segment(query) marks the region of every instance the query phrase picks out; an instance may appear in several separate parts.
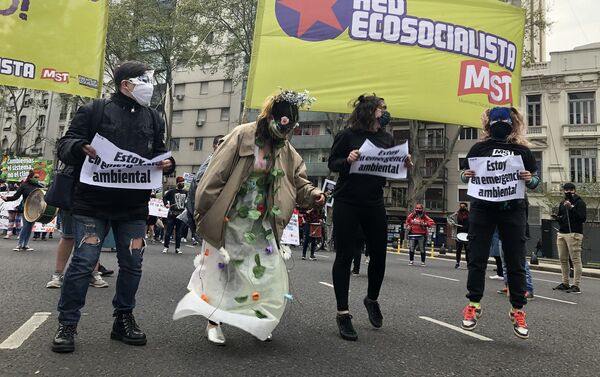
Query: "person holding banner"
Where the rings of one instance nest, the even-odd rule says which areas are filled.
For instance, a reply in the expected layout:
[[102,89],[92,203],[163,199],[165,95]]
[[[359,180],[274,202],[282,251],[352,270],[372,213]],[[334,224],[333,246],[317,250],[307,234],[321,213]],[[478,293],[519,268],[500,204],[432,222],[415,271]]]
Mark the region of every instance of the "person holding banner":
[[[0,197],[4,201],[14,201],[22,198],[20,207],[23,208],[27,199],[32,192],[37,189],[43,187],[38,181],[37,175],[35,175],[33,170],[31,170],[26,178],[21,183],[14,195],[7,197]],[[12,250],[16,251],[32,251],[33,249],[28,246],[29,241],[34,223],[26,220],[24,216],[22,216],[23,225],[20,233],[19,234],[19,245]]]
[[209,320],[206,330],[208,340],[218,346],[226,343],[220,322],[240,328],[261,340],[269,340],[272,332],[279,323],[288,300],[292,299],[288,285],[288,274],[284,260],[291,257],[290,248],[280,243],[284,229],[292,216],[296,203],[304,207],[324,206],[326,197],[307,179],[304,161],[287,140],[287,136],[297,124],[300,107],[310,105],[313,99],[304,93],[283,90],[278,94],[267,99],[256,122],[238,126],[224,138],[223,144],[217,149],[198,186],[195,201],[195,217],[198,233],[203,239],[201,253],[195,260],[196,267],[188,285],[189,293],[179,302],[173,316],[174,320],[191,315],[202,315]]
[[[149,107],[153,92],[152,71],[143,63],[132,61],[123,63],[113,72],[116,91],[110,99],[95,100],[80,107],[72,120],[68,131],[57,143],[58,158],[66,164],[74,166],[81,172],[75,185],[72,202],[74,245],[71,261],[65,273],[58,308],[58,318],[59,324],[52,343],[52,351],[57,352],[73,352],[75,348],[75,335],[89,285],[89,278],[97,263],[103,243],[110,228],[114,232],[119,270],[113,302],[113,312],[114,320],[110,337],[129,345],[145,345],[147,341],[145,333],[140,329],[133,314],[136,303],[136,295],[142,275],[142,263],[145,246],[144,236],[152,182],[147,179],[171,173],[175,168],[175,161],[170,157],[164,142],[164,123],[156,111]],[[141,173],[127,173],[149,159],[158,159],[155,164],[143,166],[145,183],[137,178]],[[93,181],[91,173],[84,173],[87,167],[100,166],[104,180]],[[128,182],[115,183],[113,178],[127,178]],[[107,165],[103,160],[111,159]]]
[[471,210],[469,218],[469,241],[468,276],[467,285],[469,302],[465,308],[461,325],[463,329],[471,331],[475,328],[482,311],[480,303],[484,293],[486,270],[492,237],[497,227],[505,253],[510,300],[512,307],[509,313],[514,333],[518,338],[526,339],[530,336],[523,307],[527,303],[526,294],[526,276],[523,261],[525,257],[526,225],[526,203],[524,187],[535,189],[541,180],[535,175],[537,168],[535,159],[524,136],[525,128],[522,114],[515,108],[496,107],[485,111],[482,115],[482,140],[472,147],[465,160],[461,174],[462,181],[469,184],[469,194],[472,198]]
[[[383,188],[386,183],[386,177],[369,174],[350,174],[351,166],[359,160],[361,146],[368,142],[379,148],[390,148],[394,146],[393,136],[382,129],[390,122],[390,114],[383,98],[372,95],[361,95],[353,104],[354,109],[348,121],[348,127],[336,135],[331,149],[328,165],[331,171],[340,173],[334,192],[333,216],[334,236],[337,251],[332,270],[334,288],[337,304],[337,313],[336,320],[340,335],[344,340],[357,341],[358,336],[352,324],[348,303],[348,297],[352,263],[357,245],[358,228],[362,227],[370,257],[368,272],[368,286],[367,295],[363,300],[371,324],[376,328],[381,328],[383,318],[378,301],[379,292],[384,278],[387,246],[387,220],[383,197]],[[412,165],[409,157],[402,163],[408,167]]]

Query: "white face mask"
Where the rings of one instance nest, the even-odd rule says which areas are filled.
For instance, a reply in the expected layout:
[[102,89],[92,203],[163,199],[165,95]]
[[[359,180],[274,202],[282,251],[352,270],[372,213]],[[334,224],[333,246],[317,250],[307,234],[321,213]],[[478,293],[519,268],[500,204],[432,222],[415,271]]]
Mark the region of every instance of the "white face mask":
[[150,104],[154,89],[152,82],[153,71],[147,71],[144,75],[127,80],[136,85],[134,89],[131,93],[132,97],[142,106],[149,106]]

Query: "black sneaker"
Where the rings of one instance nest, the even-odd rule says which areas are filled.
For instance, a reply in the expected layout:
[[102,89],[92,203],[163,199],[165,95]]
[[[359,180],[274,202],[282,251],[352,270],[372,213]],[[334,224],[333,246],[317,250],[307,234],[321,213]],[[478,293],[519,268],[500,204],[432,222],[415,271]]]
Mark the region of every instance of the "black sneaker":
[[340,336],[345,340],[351,341],[355,341],[359,338],[353,326],[351,321],[352,317],[350,314],[339,314],[336,316],[336,320],[339,330]]
[[52,351],[59,353],[66,353],[73,352],[75,348],[74,336],[78,333],[76,332],[77,325],[67,325],[60,323],[54,337],[52,345]]
[[99,271],[100,275],[105,277],[108,276],[113,275],[114,271],[112,270],[107,269],[102,265],[100,264],[98,268],[98,273]]
[[115,319],[113,324],[113,328],[111,334],[111,339],[120,341],[126,344],[139,346],[147,344],[146,336],[138,326],[132,313],[121,313],[115,315]]
[[382,328],[382,322],[383,318],[378,301],[369,299],[368,297],[365,297],[363,301],[368,313],[369,319],[372,325],[376,328]]
[[562,283],[552,289],[555,290],[566,291],[570,289],[570,286],[567,284]]
[[581,294],[581,291],[579,287],[575,285],[573,285],[565,292],[570,293]]
[[459,263],[456,263],[454,267],[456,269],[458,269],[460,265]]

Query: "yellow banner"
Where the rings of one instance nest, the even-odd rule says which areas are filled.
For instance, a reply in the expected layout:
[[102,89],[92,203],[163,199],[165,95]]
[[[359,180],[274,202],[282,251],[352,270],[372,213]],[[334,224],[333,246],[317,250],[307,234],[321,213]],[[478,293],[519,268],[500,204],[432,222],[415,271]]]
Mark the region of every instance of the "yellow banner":
[[259,108],[266,97],[281,87],[298,90],[307,89],[318,100],[312,107],[313,111],[349,113],[352,109],[348,103],[363,93],[374,93],[384,98],[394,117],[473,126],[480,126],[479,119],[483,109],[499,105],[518,105],[519,99],[525,11],[496,0],[259,0],[256,28],[246,103],[250,108]]
[[90,97],[99,97],[101,92],[108,11],[108,0],[0,0],[0,85],[6,85],[66,93]]

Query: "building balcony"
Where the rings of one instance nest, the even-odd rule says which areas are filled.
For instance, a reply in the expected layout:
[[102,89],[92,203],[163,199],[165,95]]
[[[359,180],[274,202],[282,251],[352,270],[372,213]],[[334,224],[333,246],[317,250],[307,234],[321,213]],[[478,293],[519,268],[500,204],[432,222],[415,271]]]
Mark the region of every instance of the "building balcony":
[[432,212],[436,212],[445,211],[445,201],[443,200],[431,200],[425,199],[423,203],[426,212],[427,211]]
[[448,138],[442,137],[435,138],[419,138],[418,143],[420,150],[426,152],[442,154],[445,153],[448,143]]
[[307,170],[307,175],[310,177],[324,177],[328,176],[329,172],[328,163],[326,162],[305,162],[305,163]]
[[526,134],[529,139],[546,139],[547,137],[547,126],[528,126],[526,130]]
[[582,124],[578,125],[563,125],[563,138],[581,138],[596,137],[600,137],[599,128],[599,124]]
[[312,149],[330,149],[333,143],[333,139],[332,135],[326,134],[327,135],[309,136],[299,135],[295,135],[291,138],[290,142],[295,148],[299,150]]
[[[431,178],[437,168],[435,167],[424,167],[420,169],[422,178],[427,179]],[[446,182],[448,178],[448,169],[444,167],[434,181],[439,182]]]

